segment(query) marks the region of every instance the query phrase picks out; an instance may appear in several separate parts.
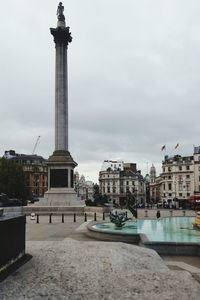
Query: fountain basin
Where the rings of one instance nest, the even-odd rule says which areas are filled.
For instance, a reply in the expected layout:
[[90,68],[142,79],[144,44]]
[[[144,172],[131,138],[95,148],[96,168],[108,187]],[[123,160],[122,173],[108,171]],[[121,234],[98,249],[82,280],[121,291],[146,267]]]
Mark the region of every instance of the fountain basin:
[[121,228],[116,228],[114,224],[106,222],[100,223],[93,222],[88,225],[88,235],[94,238],[102,240],[123,242],[136,244],[156,250],[159,254],[172,255],[200,255],[200,230],[195,230],[192,225],[193,220],[194,222],[194,217],[171,217],[169,218],[145,220],[140,219],[136,221],[129,221]]

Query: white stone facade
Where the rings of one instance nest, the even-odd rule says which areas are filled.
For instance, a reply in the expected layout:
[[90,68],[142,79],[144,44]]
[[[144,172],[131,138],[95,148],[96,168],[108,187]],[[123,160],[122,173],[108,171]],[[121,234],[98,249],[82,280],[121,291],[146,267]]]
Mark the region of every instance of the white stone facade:
[[[145,203],[145,186],[143,178],[139,171],[136,170],[136,164],[126,164],[122,162],[114,162],[118,166],[117,170],[116,167],[112,168],[114,161],[104,161],[101,171],[99,173],[99,182],[100,192],[103,196],[104,194],[108,196],[112,202],[119,204],[121,201],[125,201],[126,197],[126,193],[130,191],[130,192],[134,194],[137,201],[137,203]],[[104,166],[108,166],[107,170]]]

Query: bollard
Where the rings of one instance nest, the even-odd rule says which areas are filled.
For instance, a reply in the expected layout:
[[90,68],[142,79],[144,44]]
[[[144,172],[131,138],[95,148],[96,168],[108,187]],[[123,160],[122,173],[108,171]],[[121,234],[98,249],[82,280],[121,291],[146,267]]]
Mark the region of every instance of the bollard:
[[49,214],[49,223],[52,223],[52,214]]
[[125,213],[126,219],[127,217],[127,210]]
[[85,213],[84,216],[84,222],[87,222],[87,213]]
[[148,217],[148,210],[145,210],[145,217]]
[[97,221],[96,215],[96,211],[94,214],[94,221]]
[[105,212],[103,212],[103,218],[101,219],[105,220]]
[[183,212],[183,216],[185,217],[186,211],[185,210],[181,211]]
[[76,213],[74,213],[74,222],[76,222]]
[[173,214],[173,211],[171,209],[170,211],[170,215],[172,218]]
[[64,214],[62,214],[62,223],[64,223]]
[[39,215],[37,213],[36,218],[36,223],[39,223]]

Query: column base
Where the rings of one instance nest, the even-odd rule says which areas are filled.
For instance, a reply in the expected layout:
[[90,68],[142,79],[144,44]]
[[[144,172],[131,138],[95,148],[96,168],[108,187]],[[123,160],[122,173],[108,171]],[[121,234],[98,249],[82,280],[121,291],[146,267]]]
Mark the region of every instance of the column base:
[[38,205],[47,206],[85,206],[85,202],[78,199],[77,194],[74,190],[75,189],[61,188],[52,188],[44,194],[44,199],[42,199]]

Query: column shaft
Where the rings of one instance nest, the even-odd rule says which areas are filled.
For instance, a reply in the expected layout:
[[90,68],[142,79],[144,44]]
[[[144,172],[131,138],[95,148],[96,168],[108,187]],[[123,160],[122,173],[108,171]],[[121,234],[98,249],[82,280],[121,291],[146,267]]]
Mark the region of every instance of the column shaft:
[[67,48],[66,44],[56,43],[56,58],[55,91],[55,150],[64,150],[68,151],[68,84],[67,61]]

